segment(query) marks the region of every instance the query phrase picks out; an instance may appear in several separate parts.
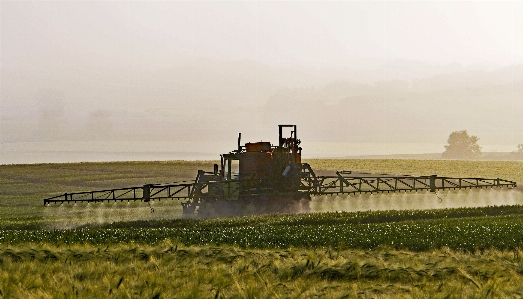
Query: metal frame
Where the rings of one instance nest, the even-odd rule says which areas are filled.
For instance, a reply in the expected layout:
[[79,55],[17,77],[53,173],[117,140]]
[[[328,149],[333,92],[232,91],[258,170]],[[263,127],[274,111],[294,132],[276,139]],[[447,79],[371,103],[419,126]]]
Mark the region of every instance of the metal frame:
[[[454,189],[468,189],[501,187],[510,188],[516,187],[516,182],[498,178],[493,179],[483,178],[459,178],[431,176],[403,176],[385,175],[353,174],[349,171],[337,172],[335,176],[315,176],[308,164],[302,167],[302,176],[299,192],[310,195],[329,195],[371,193],[382,193],[416,191],[428,191],[435,192],[439,190]],[[187,200],[195,200],[208,197],[208,189],[210,185],[217,184],[222,186],[225,200],[235,200],[240,191],[239,186],[240,180],[227,180],[223,181],[212,181],[200,183],[149,184],[138,187],[121,188],[87,192],[67,193],[44,199],[44,206],[53,203],[101,202],[120,201],[144,201],[168,199]],[[261,190],[260,194],[253,193],[252,196],[268,194],[264,192],[269,190]]]
[[[454,189],[463,189],[503,187],[512,188],[516,187],[516,182],[497,178],[496,179],[478,178],[463,178],[439,177],[435,175],[427,176],[404,176],[382,175],[347,175],[347,173],[337,172],[335,176],[320,176],[316,177],[317,183],[316,187],[309,190],[309,194],[313,195],[346,194],[369,193],[385,193],[396,192],[419,191],[428,191],[435,192],[439,190]],[[303,185],[312,185],[309,182]]]
[[[148,184],[143,186],[92,191],[84,192],[68,193],[44,199],[44,205],[48,205],[52,203],[63,203],[92,202],[129,201],[142,201],[147,202],[151,200],[172,199],[187,199],[191,197],[191,193],[194,187],[194,183],[176,183],[172,184]],[[180,193],[185,190],[187,191],[187,195],[181,195]]]

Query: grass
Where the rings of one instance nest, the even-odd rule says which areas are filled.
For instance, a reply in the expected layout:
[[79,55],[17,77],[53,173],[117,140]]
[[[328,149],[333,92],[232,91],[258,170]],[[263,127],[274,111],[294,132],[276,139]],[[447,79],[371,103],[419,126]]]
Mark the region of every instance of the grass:
[[[162,183],[189,180],[193,180],[198,169],[212,169],[213,161],[170,161],[166,162],[124,162],[90,163],[41,164],[23,165],[0,165],[0,227],[17,225],[29,228],[41,227],[45,228],[66,223],[70,223],[78,217],[76,213],[62,213],[49,215],[50,210],[43,207],[43,199],[51,196],[68,192],[73,192],[135,186],[141,186],[148,183]],[[148,206],[134,205],[135,217],[139,217],[149,211]],[[112,221],[121,219],[128,220],[133,219],[133,215],[127,215],[127,218],[116,218]],[[120,211],[115,211],[110,211],[118,215]],[[176,207],[172,211],[177,212]]]
[[[43,198],[66,192],[91,190],[195,179],[197,169],[212,169],[213,161],[194,162],[169,161],[162,162],[82,163],[22,165],[0,165],[0,239],[0,298],[254,298],[519,298],[523,296],[523,272],[521,232],[523,228],[522,207],[493,207],[419,211],[366,212],[284,216],[278,215],[210,220],[171,220],[181,212],[177,201],[154,203],[156,213],[151,213],[148,205],[139,203],[96,208],[89,206],[43,207]],[[397,174],[484,177],[509,179],[523,185],[523,161],[496,161],[323,159],[306,161],[320,174],[341,170]],[[402,198],[389,197],[389,208],[400,209]],[[25,240],[25,236],[45,236]],[[521,191],[510,195],[521,197]]]
[[455,252],[446,248],[420,253],[383,248],[376,250],[287,249],[275,250],[243,249],[232,246],[187,246],[166,241],[156,246],[134,245],[96,246],[57,246],[46,244],[28,244],[17,247],[0,246],[0,265],[4,271],[0,272],[0,290],[5,298],[17,297],[30,298],[136,298],[356,298],[466,298],[486,298],[523,297],[523,264],[519,253],[504,251],[487,251],[480,254]]

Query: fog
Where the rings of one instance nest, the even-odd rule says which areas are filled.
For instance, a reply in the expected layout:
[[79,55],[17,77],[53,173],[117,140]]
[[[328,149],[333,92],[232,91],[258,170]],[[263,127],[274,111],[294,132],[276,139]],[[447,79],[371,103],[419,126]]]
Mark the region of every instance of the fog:
[[[0,121],[1,163],[54,162],[47,152],[68,152],[69,161],[94,159],[88,155],[74,157],[79,153],[95,153],[105,149],[123,154],[132,151],[162,153],[161,158],[184,158],[188,152],[218,154],[235,148],[237,135],[240,131],[244,142],[263,140],[276,142],[278,124],[298,124],[298,137],[304,141],[304,154],[307,158],[306,142],[351,145],[335,154],[350,156],[356,144],[376,144],[381,151],[372,154],[398,153],[408,144],[424,144],[412,147],[412,153],[443,152],[448,134],[462,129],[481,138],[479,143],[486,151],[513,151],[523,139],[523,2],[286,2],[70,1],[2,1],[0,9]],[[328,145],[316,155],[332,156]],[[29,155],[12,158],[23,151]]]
[[[294,205],[293,213],[356,212],[398,210],[424,210],[458,208],[463,208],[523,205],[523,199],[521,190],[513,189],[479,189],[475,190],[463,190],[441,191],[437,193],[425,192],[399,192],[388,194],[329,195],[313,196],[311,201],[305,199]],[[112,203],[84,203],[65,204],[44,208],[45,219],[60,219],[55,223],[49,223],[48,229],[67,229],[89,224],[98,224],[122,221],[151,220],[173,219],[192,216],[183,215],[179,201],[165,200],[163,201],[151,201],[148,205],[141,203],[116,202]]]

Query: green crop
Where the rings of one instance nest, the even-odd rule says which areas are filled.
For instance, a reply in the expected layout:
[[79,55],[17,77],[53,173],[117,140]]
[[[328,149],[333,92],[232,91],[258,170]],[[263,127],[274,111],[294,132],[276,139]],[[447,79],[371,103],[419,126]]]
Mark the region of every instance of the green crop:
[[[248,248],[288,248],[292,247],[313,248],[322,247],[371,249],[381,246],[419,251],[448,247],[456,250],[515,249],[523,249],[523,222],[522,207],[490,207],[492,208],[425,211],[395,211],[356,213],[334,213],[299,215],[249,217],[212,220],[183,220],[150,222],[147,227],[136,227],[117,224],[100,227],[60,230],[0,230],[0,243],[13,244],[46,242],[53,244],[90,244],[94,245],[126,243],[157,244],[165,240],[175,240],[187,245],[227,244]],[[512,215],[488,216],[487,215],[495,213]]]

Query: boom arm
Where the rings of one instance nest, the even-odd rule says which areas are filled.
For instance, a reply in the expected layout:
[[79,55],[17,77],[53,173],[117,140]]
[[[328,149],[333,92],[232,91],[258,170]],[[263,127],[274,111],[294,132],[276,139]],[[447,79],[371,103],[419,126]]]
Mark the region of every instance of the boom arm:
[[336,172],[336,176],[317,176],[318,183],[315,188],[308,192],[312,195],[346,194],[369,193],[384,193],[414,191],[428,191],[435,192],[439,190],[454,189],[464,189],[502,187],[512,188],[516,187],[516,182],[501,179],[475,178],[462,178],[440,177],[435,175],[427,176],[402,176],[365,174],[363,173],[355,174],[343,172]]
[[[468,189],[502,187],[509,188],[516,188],[516,182],[498,178],[457,178],[432,176],[409,176],[377,175],[362,173],[352,173],[348,171],[339,171],[333,176],[316,176],[310,167],[301,167],[304,174],[299,191],[313,196],[318,195],[330,195],[366,193],[382,193],[416,191],[428,191],[435,192],[439,190],[454,189]],[[147,184],[143,186],[71,193],[67,193],[44,199],[44,206],[53,203],[60,203],[127,201],[140,201],[147,202],[151,200],[173,199],[182,200],[196,200],[207,195],[209,184],[218,184],[226,192],[223,196],[228,197],[227,191],[238,193],[236,189],[230,187],[236,180],[217,181],[186,183],[160,184]]]

